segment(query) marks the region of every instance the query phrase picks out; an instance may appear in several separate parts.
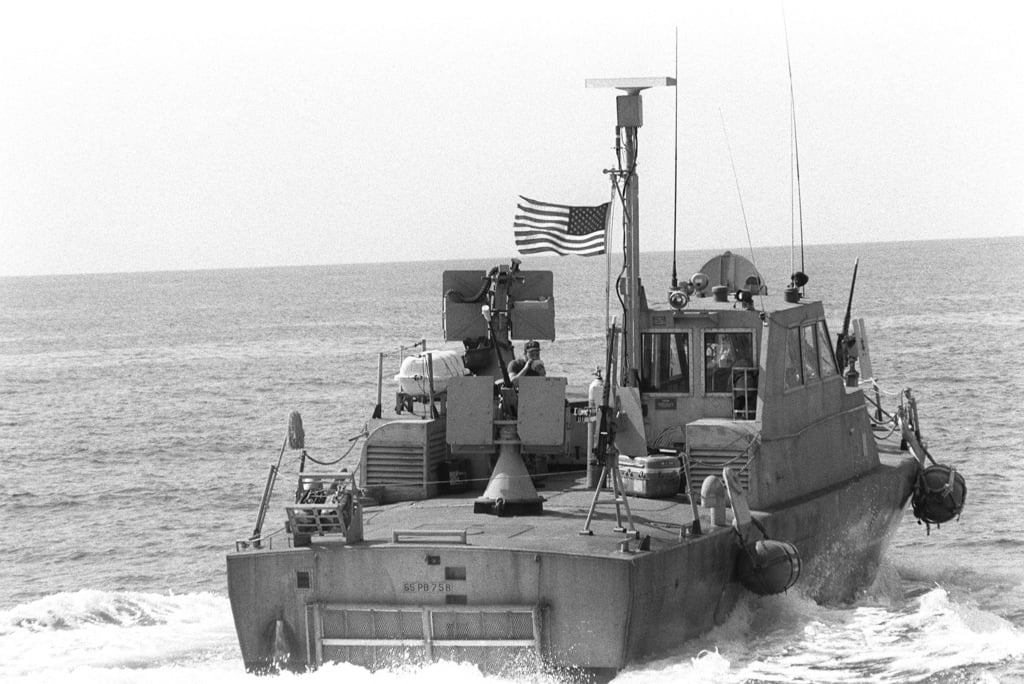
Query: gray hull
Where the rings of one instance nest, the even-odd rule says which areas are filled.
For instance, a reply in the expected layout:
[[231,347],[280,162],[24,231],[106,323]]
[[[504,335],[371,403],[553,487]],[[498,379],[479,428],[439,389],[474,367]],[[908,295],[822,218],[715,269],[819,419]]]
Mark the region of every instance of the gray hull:
[[[307,548],[287,548],[287,539],[277,540],[280,548],[240,550],[227,558],[229,594],[245,666],[256,671],[281,666],[299,670],[330,661],[346,661],[377,669],[402,660],[449,658],[474,661],[493,671],[524,660],[614,671],[637,659],[662,652],[723,622],[744,590],[735,576],[739,541],[731,527],[712,528],[703,520],[704,535],[679,537],[681,529],[691,523],[690,507],[681,496],[670,500],[629,498],[640,537],[650,536],[650,551],[639,551],[637,541],[625,545],[607,506],[599,506],[590,536],[580,534],[592,496],[581,484],[546,496],[545,513],[539,517],[503,518],[472,514],[473,497],[449,497],[369,508],[365,512],[365,542],[349,545],[323,537]],[[890,536],[903,514],[917,467],[913,457],[883,457],[883,464],[866,474],[774,510],[753,512],[771,537],[794,541],[804,561],[799,590],[820,601],[847,601],[873,579]]]

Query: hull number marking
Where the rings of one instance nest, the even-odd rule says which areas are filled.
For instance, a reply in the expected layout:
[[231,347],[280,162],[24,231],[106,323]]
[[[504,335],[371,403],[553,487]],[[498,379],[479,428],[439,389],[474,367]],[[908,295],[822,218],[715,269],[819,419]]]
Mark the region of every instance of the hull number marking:
[[405,593],[438,593],[451,592],[457,590],[453,582],[403,582],[401,590]]

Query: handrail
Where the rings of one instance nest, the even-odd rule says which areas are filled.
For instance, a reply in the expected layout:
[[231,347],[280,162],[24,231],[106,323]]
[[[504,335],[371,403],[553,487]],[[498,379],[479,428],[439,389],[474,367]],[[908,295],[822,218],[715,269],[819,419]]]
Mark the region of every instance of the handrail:
[[467,530],[393,530],[392,535],[392,543],[414,543],[419,542],[446,543],[452,543],[467,544]]
[[235,548],[236,552],[245,551],[250,549],[272,549],[272,539],[286,530],[284,528],[280,528],[272,532],[266,534],[262,534],[257,538],[236,539],[235,544]]

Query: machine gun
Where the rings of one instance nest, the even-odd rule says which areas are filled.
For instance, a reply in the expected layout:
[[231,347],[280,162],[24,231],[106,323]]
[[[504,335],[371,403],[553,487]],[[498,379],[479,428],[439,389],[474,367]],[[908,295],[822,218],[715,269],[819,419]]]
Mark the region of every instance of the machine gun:
[[851,352],[851,347],[855,346],[856,340],[850,331],[852,304],[859,265],[859,257],[855,262],[848,301],[846,309],[841,333],[837,335],[835,354],[837,362],[841,371],[846,368],[849,360],[856,358],[855,352]]

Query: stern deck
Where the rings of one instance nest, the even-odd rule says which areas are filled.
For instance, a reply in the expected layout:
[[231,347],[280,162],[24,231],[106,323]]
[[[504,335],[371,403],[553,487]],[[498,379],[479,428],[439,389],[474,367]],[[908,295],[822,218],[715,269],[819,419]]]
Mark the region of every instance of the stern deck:
[[[542,516],[501,517],[473,512],[478,493],[452,494],[424,500],[364,507],[364,544],[398,543],[437,543],[447,534],[464,533],[466,545],[524,551],[551,552],[587,555],[620,554],[619,545],[628,535],[616,530],[615,503],[611,490],[602,489],[589,529],[592,534],[582,534],[595,491],[585,486],[585,479],[574,475],[554,475],[546,478],[538,493],[544,500]],[[651,544],[679,544],[680,532],[693,522],[690,504],[683,493],[670,498],[653,499],[628,496],[628,504],[638,538],[650,537]],[[620,504],[622,526],[629,527],[624,504]]]

